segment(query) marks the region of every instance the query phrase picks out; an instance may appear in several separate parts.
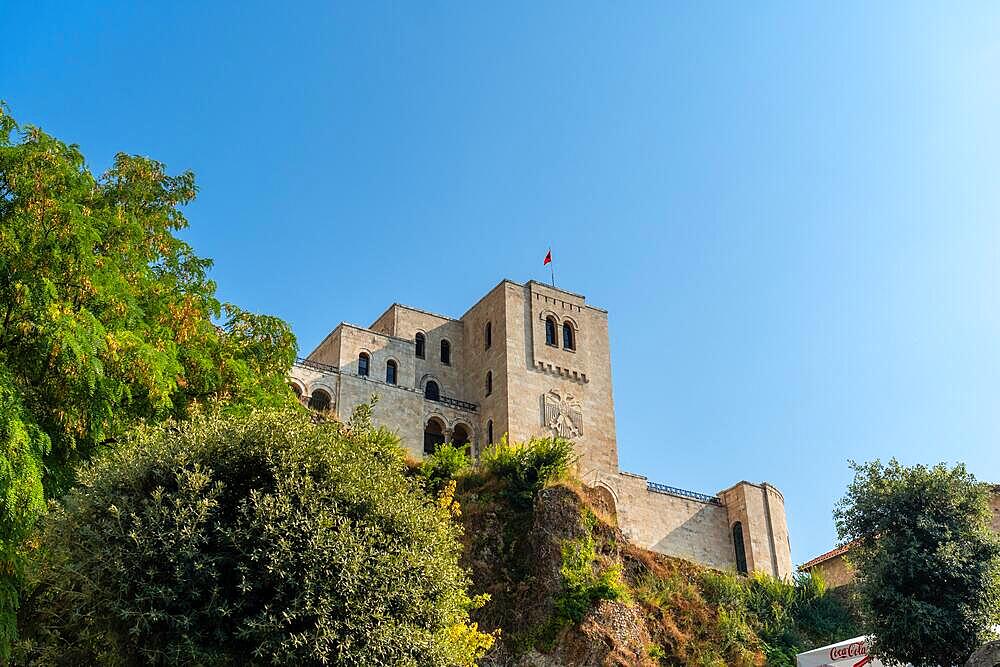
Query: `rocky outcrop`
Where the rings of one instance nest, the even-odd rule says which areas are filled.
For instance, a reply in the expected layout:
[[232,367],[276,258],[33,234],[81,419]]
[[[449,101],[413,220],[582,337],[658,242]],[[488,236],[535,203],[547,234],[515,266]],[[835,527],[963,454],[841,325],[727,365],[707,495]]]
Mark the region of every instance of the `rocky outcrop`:
[[[531,512],[522,516],[512,515],[491,504],[466,501],[468,546],[465,554],[475,581],[483,583],[492,600],[475,618],[484,629],[503,628],[503,639],[481,664],[487,667],[539,667],[609,665],[621,666],[654,665],[646,655],[650,641],[641,610],[636,605],[604,600],[591,609],[579,624],[562,628],[551,637],[538,638],[552,622],[555,600],[564,587],[561,571],[563,544],[582,539],[593,530],[603,558],[618,562],[625,539],[616,528],[602,520],[590,527],[584,524],[584,512],[605,510],[600,498],[589,499],[590,490],[559,485],[541,490],[535,498]],[[546,644],[544,652],[533,648],[538,643]]]
[[1000,663],[1000,641],[994,641],[986,644],[975,651],[966,663],[966,667],[997,667]]

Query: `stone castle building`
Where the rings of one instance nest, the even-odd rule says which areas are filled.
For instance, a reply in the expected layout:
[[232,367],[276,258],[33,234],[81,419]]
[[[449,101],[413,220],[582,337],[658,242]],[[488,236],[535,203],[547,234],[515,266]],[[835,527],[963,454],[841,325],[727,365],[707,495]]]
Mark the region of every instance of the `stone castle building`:
[[588,304],[583,296],[533,281],[522,285],[504,279],[457,320],[395,303],[367,328],[341,322],[308,356],[294,365],[290,380],[294,390],[312,408],[345,417],[374,394],[379,395],[373,419],[398,433],[405,447],[418,458],[443,442],[468,443],[474,456],[507,433],[512,442],[555,433],[574,440],[579,458],[578,471],[585,483],[605,489],[615,505],[621,529],[636,545],[722,569],[763,572],[788,578],[792,569],[783,497],[774,486],[742,481],[712,497],[650,482],[642,476],[618,470],[607,311]]

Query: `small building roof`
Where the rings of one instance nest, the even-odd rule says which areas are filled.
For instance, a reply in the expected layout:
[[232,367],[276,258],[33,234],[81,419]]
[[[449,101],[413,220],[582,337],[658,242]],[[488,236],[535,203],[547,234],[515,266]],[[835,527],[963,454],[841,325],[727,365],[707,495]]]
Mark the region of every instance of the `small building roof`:
[[799,566],[798,570],[803,571],[834,558],[840,556],[849,551],[854,547],[854,543],[852,542],[845,545],[838,547],[823,554]]

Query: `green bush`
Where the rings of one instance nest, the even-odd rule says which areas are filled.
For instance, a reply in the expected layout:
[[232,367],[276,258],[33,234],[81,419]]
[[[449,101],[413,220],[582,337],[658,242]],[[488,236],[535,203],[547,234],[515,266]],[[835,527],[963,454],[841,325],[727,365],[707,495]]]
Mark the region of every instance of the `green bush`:
[[552,645],[562,628],[581,622],[589,611],[602,600],[617,601],[631,601],[631,595],[623,576],[621,563],[606,563],[598,553],[593,531],[597,519],[591,512],[585,511],[582,518],[586,532],[581,538],[564,541],[561,546],[561,589],[553,601],[553,613],[547,623],[529,636],[529,643],[544,646]]
[[420,466],[420,474],[425,481],[428,489],[435,493],[440,492],[448,482],[470,467],[471,463],[467,445],[457,446],[452,443],[440,444],[433,453],[425,457]]
[[768,665],[795,665],[795,657],[798,652],[844,638],[861,634],[855,615],[843,599],[827,591],[821,578],[807,574],[798,574],[790,582],[758,573],[747,578],[728,572],[704,570],[700,583],[706,600],[718,607],[718,622],[721,633],[733,646],[760,647],[766,652]]
[[562,547],[562,562],[560,570],[563,581],[563,591],[555,600],[556,617],[579,623],[590,609],[601,600],[629,600],[629,592],[622,578],[622,572],[619,564],[602,567],[596,551],[593,537],[589,534],[579,540],[566,541]]
[[525,443],[509,443],[505,435],[500,442],[486,449],[481,456],[481,464],[485,471],[506,481],[510,500],[516,509],[523,509],[530,506],[537,491],[544,487],[546,483],[565,477],[576,460],[572,441],[557,437],[534,438]]
[[403,455],[394,436],[362,419],[345,426],[336,423],[314,424],[298,412],[280,411],[211,419],[204,417],[162,430],[145,429],[80,472],[80,484],[44,521],[38,557],[29,570],[30,593],[23,608],[19,660],[41,664],[207,664],[470,665],[493,643],[468,622],[468,612],[476,603],[467,596],[468,576],[459,566],[459,530],[447,511],[424,493],[419,481],[405,477]]

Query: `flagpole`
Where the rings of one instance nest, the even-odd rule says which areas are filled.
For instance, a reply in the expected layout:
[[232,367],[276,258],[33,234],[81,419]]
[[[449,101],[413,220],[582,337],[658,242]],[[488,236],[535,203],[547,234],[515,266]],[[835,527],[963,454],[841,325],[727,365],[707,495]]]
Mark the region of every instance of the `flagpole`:
[[[554,273],[554,261],[549,260],[551,261],[549,262],[550,266],[551,282],[553,288],[555,288]],[[549,253],[551,254],[551,246],[549,249]]]

